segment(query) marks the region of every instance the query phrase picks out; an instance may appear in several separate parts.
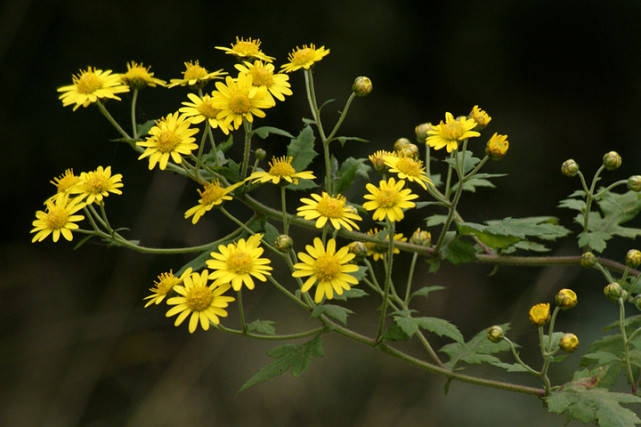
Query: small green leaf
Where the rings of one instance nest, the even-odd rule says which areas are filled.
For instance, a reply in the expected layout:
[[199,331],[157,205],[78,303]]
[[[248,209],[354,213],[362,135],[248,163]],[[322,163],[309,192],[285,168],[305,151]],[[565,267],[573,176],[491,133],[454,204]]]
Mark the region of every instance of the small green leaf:
[[357,159],[350,157],[345,159],[339,169],[335,179],[334,188],[335,192],[339,194],[344,194],[346,190],[350,188],[354,183],[354,179],[358,176],[368,179],[368,173],[371,168],[366,163],[368,159],[361,158]]
[[440,290],[446,289],[445,287],[436,285],[435,286],[431,286],[423,287],[412,293],[410,297],[410,300],[417,296],[428,298],[429,293]]
[[446,246],[442,248],[442,257],[455,265],[472,262],[476,260],[476,252],[474,246],[470,243],[462,240],[454,239],[449,242]]
[[296,191],[304,191],[312,189],[319,187],[320,186],[313,181],[314,180],[306,179],[299,179],[297,184],[290,184],[286,186],[287,190]]
[[277,322],[266,320],[257,320],[252,322],[247,325],[247,332],[254,332],[260,334],[272,336],[275,335],[275,328],[272,326]]
[[149,120],[145,122],[137,125],[137,129],[136,127],[138,137],[142,137],[148,134],[149,130],[155,125],[155,120]]
[[365,139],[356,137],[341,137],[343,136],[334,138],[340,142],[342,147],[343,147],[346,142],[348,141],[352,141],[368,143],[370,141]]
[[426,226],[429,227],[445,224],[447,217],[446,215],[442,215],[438,214],[440,215],[434,215],[425,218]]
[[528,370],[523,366],[517,363],[512,363],[512,364],[501,362],[488,362],[491,364],[502,369],[504,369],[508,372],[528,372]]
[[282,136],[292,139],[294,139],[293,135],[286,131],[275,127],[263,126],[252,130],[252,134],[256,135],[262,139],[266,139],[270,134]]
[[[492,354],[510,350],[509,344],[504,340],[497,343],[493,343],[487,339],[487,328],[477,333],[469,342],[457,342],[445,345],[439,350],[447,355],[451,358],[445,365],[450,369],[454,369],[459,362],[464,362],[468,364],[493,363],[497,363],[501,361]],[[498,325],[506,332],[509,330],[509,324]]]
[[570,199],[564,199],[559,202],[558,207],[570,209],[579,211],[580,212],[584,212],[586,207],[586,203],[584,200]]
[[455,325],[444,319],[433,317],[418,317],[420,328],[424,329],[443,337],[447,337],[459,343],[464,343],[464,338],[463,336]]
[[317,154],[313,147],[314,147],[315,137],[311,127],[309,126],[305,126],[298,136],[291,141],[287,148],[287,155],[293,157],[291,165],[297,171],[303,171],[309,166]]
[[340,301],[347,301],[347,299],[354,298],[359,298],[369,295],[365,291],[359,288],[355,288],[353,286],[350,290],[344,291],[342,295],[338,295],[336,294],[334,295],[334,299]]
[[382,339],[392,341],[404,341],[409,339],[408,335],[404,332],[396,322],[393,322],[385,331],[382,336]]
[[337,305],[327,304],[320,304],[315,306],[311,314],[311,318],[317,318],[324,314],[332,318],[337,320],[344,325],[348,324],[347,323],[347,318],[349,314],[353,314],[352,310]]
[[606,242],[614,236],[606,232],[589,232],[581,232],[578,236],[578,243],[579,247],[588,247],[592,250],[596,252],[602,252],[607,246]]

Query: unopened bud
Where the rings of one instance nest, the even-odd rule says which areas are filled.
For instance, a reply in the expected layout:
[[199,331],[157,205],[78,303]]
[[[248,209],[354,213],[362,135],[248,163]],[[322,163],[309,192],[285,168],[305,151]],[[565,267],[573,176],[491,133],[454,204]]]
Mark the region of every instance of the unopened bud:
[[491,137],[486,146],[486,154],[493,160],[500,160],[505,155],[508,150],[509,146],[509,142],[507,139],[507,135],[501,135],[497,133],[493,133],[495,134]]
[[575,351],[578,347],[579,343],[578,337],[574,334],[570,333],[565,333],[561,338],[559,342],[560,349],[566,352],[571,353]]
[[562,174],[566,176],[571,177],[575,176],[578,173],[579,169],[579,165],[572,159],[570,159],[565,161],[562,165],[561,170]]
[[264,160],[267,154],[265,150],[261,148],[259,148],[255,150],[255,157],[260,161]]
[[354,259],[356,262],[362,261],[367,255],[368,250],[365,242],[355,241],[348,244],[348,251],[356,256]]
[[626,253],[625,262],[626,266],[633,268],[635,268],[641,265],[641,251],[635,249],[631,249]]
[[393,145],[394,151],[399,152],[401,152],[403,147],[412,143],[406,138],[398,138]]
[[581,266],[588,269],[592,268],[597,264],[597,260],[595,255],[591,252],[586,252],[582,254],[580,262]]
[[468,117],[474,120],[478,125],[473,129],[477,131],[484,129],[489,123],[492,119],[487,113],[476,105],[475,105],[470,113]]
[[373,87],[371,80],[367,77],[363,76],[358,76],[354,81],[352,86],[352,90],[356,95],[360,97],[368,95],[372,91]]
[[550,303],[541,303],[530,308],[529,314],[529,319],[531,323],[535,326],[539,327],[545,325],[550,319]]
[[614,151],[610,151],[603,156],[603,163],[604,167],[608,170],[614,170],[620,167],[622,163],[622,158],[618,153]]
[[429,246],[431,243],[431,232],[418,228],[412,235],[410,239],[410,243],[421,246]]
[[401,149],[399,153],[400,156],[409,157],[416,159],[417,158],[419,153],[418,146],[414,144],[410,143],[405,145],[401,148]]
[[618,301],[619,298],[626,299],[628,294],[617,282],[613,282],[605,286],[603,293],[607,297],[613,301]]
[[573,290],[569,289],[562,289],[556,294],[555,299],[555,304],[563,310],[568,310],[576,306],[578,300],[576,294]]
[[502,328],[499,326],[493,326],[489,328],[488,327],[487,333],[486,335],[488,340],[494,343],[497,343],[503,340],[504,336],[504,332]]
[[278,250],[282,252],[288,252],[293,246],[293,239],[288,235],[283,234],[279,235],[274,243],[274,247]]
[[426,140],[428,136],[427,132],[433,128],[431,127],[433,127],[431,123],[424,123],[415,127],[416,141],[420,144],[425,144]]
[[627,187],[630,191],[639,192],[641,191],[641,175],[636,175],[629,177],[629,178],[627,182]]

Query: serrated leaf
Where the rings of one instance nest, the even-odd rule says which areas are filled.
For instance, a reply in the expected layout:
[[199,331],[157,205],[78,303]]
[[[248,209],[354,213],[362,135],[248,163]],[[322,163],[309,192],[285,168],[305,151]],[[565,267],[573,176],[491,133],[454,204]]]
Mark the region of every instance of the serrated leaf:
[[420,328],[431,332],[443,337],[447,337],[459,343],[464,343],[464,338],[463,336],[455,325],[444,319],[433,317],[418,317]]
[[[448,355],[450,359],[445,365],[450,369],[454,369],[459,362],[464,362],[468,364],[474,364],[499,362],[501,361],[492,354],[510,350],[509,344],[504,340],[497,343],[493,343],[487,339],[487,328],[478,333],[470,340],[464,343],[458,342],[444,345],[439,351]],[[506,333],[509,329],[509,324],[499,325]]]
[[586,207],[586,203],[584,200],[574,199],[563,199],[565,200],[561,200],[557,206],[561,208],[565,208],[579,211],[580,212],[584,212]]
[[404,332],[396,322],[393,322],[385,331],[382,336],[382,339],[392,341],[404,341],[409,339],[408,335]]
[[476,260],[476,251],[474,247],[471,243],[457,239],[452,239],[447,245],[442,248],[441,253],[442,257],[455,265],[472,262]]
[[423,297],[427,298],[430,293],[436,291],[446,289],[445,287],[436,285],[435,286],[431,286],[423,287],[412,293],[410,297],[410,300],[417,296]]
[[[464,181],[463,188],[464,191],[475,192],[477,187],[495,188],[496,186],[487,178],[490,178],[506,176],[508,174],[498,174],[482,173],[478,173]],[[452,191],[455,191],[459,184],[457,183],[452,186]]]
[[521,365],[517,363],[512,363],[512,364],[501,362],[488,362],[491,364],[496,367],[498,367],[502,369],[504,369],[508,372],[529,372],[526,368]]
[[266,139],[270,134],[283,136],[291,139],[295,139],[293,135],[286,131],[278,128],[267,126],[263,126],[252,130],[252,134],[256,135],[262,139]]
[[578,234],[578,243],[579,247],[588,247],[592,250],[596,252],[601,252],[606,249],[607,244],[606,242],[614,236],[606,232],[585,232],[585,231]]
[[327,304],[320,304],[315,306],[311,314],[311,318],[317,318],[324,314],[338,321],[344,325],[348,324],[347,323],[347,318],[349,314],[353,314],[352,310],[337,305]]
[[334,300],[343,301],[347,301],[347,299],[354,298],[359,298],[369,295],[365,291],[359,288],[355,288],[353,286],[350,290],[344,291],[342,295],[334,295]]
[[344,194],[346,190],[352,186],[356,177],[360,176],[368,180],[368,173],[371,168],[367,163],[366,165],[367,159],[361,158],[358,159],[350,157],[343,161],[335,179],[333,187],[336,193],[340,194]]
[[275,328],[272,326],[277,322],[266,320],[257,320],[252,322],[247,325],[247,332],[254,332],[260,334],[272,336],[275,335]]
[[283,345],[270,350],[267,354],[271,357],[277,359],[261,369],[244,384],[241,387],[238,392],[239,393],[259,383],[265,382],[274,377],[281,375],[290,370],[293,377],[299,377],[307,368],[311,362],[312,357],[324,357],[321,339],[321,335],[319,334],[309,341],[298,345]]
[[317,154],[313,147],[314,147],[315,137],[312,128],[309,126],[305,126],[298,136],[291,141],[287,148],[287,155],[293,158],[291,165],[297,171],[303,171],[309,166]]
[[[605,248],[606,235],[616,235],[621,237],[633,239],[641,235],[641,229],[621,226],[621,224],[628,222],[637,216],[641,210],[641,194],[630,191],[622,194],[617,194],[609,192],[605,193],[597,202],[602,213],[590,211],[588,219],[588,232],[598,234],[585,236],[584,241],[587,239],[589,243],[595,244]],[[588,244],[591,248],[597,249]]]
[[274,226],[268,222],[264,222],[262,228],[264,232],[263,239],[264,241],[273,246],[277,239],[280,234],[281,234],[279,230]]
[[[463,171],[465,175],[472,170],[481,160],[480,158],[474,157],[472,152],[468,150],[458,153],[458,157],[465,156],[464,160]],[[456,159],[452,157],[449,157],[444,160],[450,167],[455,168],[456,166]]]

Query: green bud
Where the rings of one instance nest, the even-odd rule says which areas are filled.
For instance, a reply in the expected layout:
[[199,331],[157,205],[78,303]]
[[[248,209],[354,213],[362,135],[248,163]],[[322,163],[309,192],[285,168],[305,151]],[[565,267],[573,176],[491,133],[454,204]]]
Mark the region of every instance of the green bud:
[[400,138],[396,140],[393,146],[395,152],[401,152],[404,146],[405,146],[412,143],[406,138]]
[[581,262],[581,266],[588,269],[592,268],[597,264],[597,260],[595,255],[591,252],[586,252],[582,254],[580,264]]
[[432,124],[430,123],[424,123],[415,127],[416,141],[420,144],[425,144],[428,136],[427,132],[433,128]]
[[621,157],[618,153],[614,151],[610,151],[603,156],[603,163],[604,167],[608,170],[614,170],[620,167],[622,163]]
[[261,148],[259,148],[255,150],[255,157],[260,161],[264,160],[267,154],[265,150]]
[[635,249],[631,249],[626,253],[625,262],[626,266],[633,268],[635,268],[641,265],[641,251]]
[[605,287],[603,292],[606,297],[613,301],[618,301],[619,298],[626,299],[628,294],[617,282],[612,282]]
[[348,244],[348,251],[356,256],[354,259],[356,262],[362,261],[367,255],[367,247],[364,242],[355,241]]
[[278,250],[282,252],[288,252],[293,246],[293,240],[290,236],[283,234],[279,235],[274,243],[274,247]]
[[417,245],[424,246],[429,246],[431,243],[431,232],[418,228],[412,235],[410,239],[410,243]]
[[504,339],[504,332],[502,328],[498,326],[493,326],[489,328],[486,335],[488,340],[494,343],[498,343]]
[[579,170],[579,165],[572,159],[568,159],[570,160],[567,160],[562,164],[561,171],[564,176],[572,177],[576,175],[577,174]]
[[641,175],[634,175],[629,178],[627,182],[627,187],[630,191],[639,192],[641,191]]
[[371,80],[367,77],[363,76],[358,76],[354,81],[352,86],[352,90],[356,95],[360,97],[368,95],[372,91],[373,87]]
[[418,157],[419,150],[417,145],[410,143],[405,145],[400,149],[399,155],[412,158],[415,159]]

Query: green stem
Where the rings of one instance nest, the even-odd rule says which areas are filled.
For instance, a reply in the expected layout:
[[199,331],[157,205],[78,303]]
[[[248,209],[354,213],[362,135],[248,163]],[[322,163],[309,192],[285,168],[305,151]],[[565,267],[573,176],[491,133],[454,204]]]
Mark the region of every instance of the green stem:
[[344,120],[347,115],[347,113],[352,102],[356,95],[353,91],[346,102],[345,106],[341,112],[338,120],[334,128],[331,132],[327,138],[327,143],[329,144],[331,142],[338,131]]
[[418,254],[414,253],[411,261],[406,288],[404,303],[408,306],[410,299],[410,295],[413,279],[414,272],[416,264],[418,258]]
[[287,220],[286,197],[286,190],[284,185],[280,185],[281,201],[282,218],[283,226],[283,232],[284,234],[288,234],[288,229],[289,225]]
[[[458,185],[455,192],[453,200],[449,208],[449,212],[440,234],[437,242],[434,248],[434,252],[438,254],[444,241],[445,236],[452,222],[456,208],[460,199],[462,193],[463,187],[463,171],[459,167],[458,155],[456,150],[454,157],[456,165],[456,171],[458,175],[459,179]],[[463,158],[462,162],[464,163],[464,150],[463,153]],[[465,142],[463,148],[465,150],[466,144]]]
[[126,131],[122,128],[108,111],[104,105],[101,100],[97,100],[96,104],[103,115],[126,140],[130,141],[129,143],[132,147],[136,147],[132,139]]
[[237,292],[237,302],[239,314],[241,325],[241,329],[243,333],[247,333],[247,327],[245,319],[243,306],[242,295],[242,284],[240,289]]
[[131,105],[131,113],[132,131],[133,139],[136,140],[138,139],[137,130],[136,109],[137,99],[139,91],[138,89],[134,89],[133,91]]
[[519,356],[515,346],[513,342],[506,337],[504,337],[504,339],[509,345],[512,353],[517,363],[533,375],[540,376],[540,372],[537,371],[532,368],[524,362],[522,360]]
[[384,292],[378,329],[376,337],[378,343],[381,339],[387,312],[387,308],[390,291],[392,271],[393,262],[393,258],[395,227],[395,221],[390,221],[388,217],[387,222],[389,244],[388,245],[387,262],[385,271],[386,277],[385,276]]
[[543,335],[543,326],[539,326],[538,329],[539,340],[539,344],[541,351],[542,356],[544,361],[543,366],[539,374],[544,384],[545,395],[549,395],[551,389],[551,385],[547,372],[550,362],[550,358],[547,353]]
[[637,388],[632,371],[632,369],[629,352],[629,347],[630,339],[627,338],[627,334],[625,328],[625,306],[623,298],[618,298],[619,310],[619,327],[621,332],[624,348],[624,361],[626,368],[626,373],[629,384],[630,384],[632,393],[636,395]]
[[244,119],[243,123],[245,135],[244,151],[241,172],[241,180],[246,178],[247,174],[247,171],[249,163],[249,159],[251,151],[251,137],[252,123]]
[[324,327],[320,327],[306,331],[298,333],[281,335],[268,335],[258,334],[246,331],[238,330],[226,327],[221,324],[217,324],[219,325],[214,325],[215,328],[221,331],[232,334],[245,336],[250,338],[266,340],[292,340],[302,338],[320,333],[326,328]]

